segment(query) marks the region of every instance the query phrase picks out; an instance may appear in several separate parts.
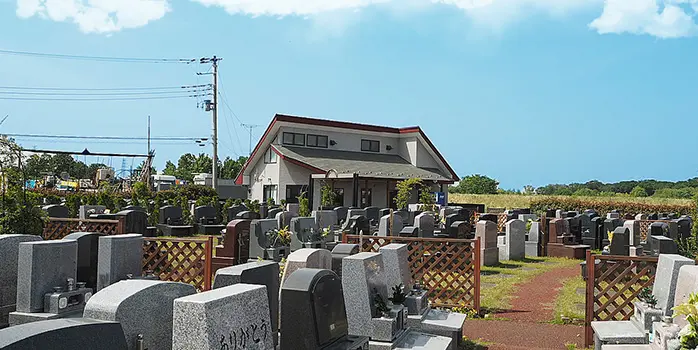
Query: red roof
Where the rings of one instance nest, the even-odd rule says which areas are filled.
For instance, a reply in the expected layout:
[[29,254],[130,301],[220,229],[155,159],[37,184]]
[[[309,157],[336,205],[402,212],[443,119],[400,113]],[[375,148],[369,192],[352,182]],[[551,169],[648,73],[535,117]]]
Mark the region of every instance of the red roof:
[[323,119],[295,116],[280,114],[276,114],[258,143],[247,161],[242,168],[236,179],[236,183],[241,186],[244,172],[252,159],[253,159],[277,122],[285,122],[297,124],[302,124],[314,126],[322,126],[349,129],[373,132],[378,132],[400,134],[419,133],[452,175],[454,181],[460,180],[455,172],[446,161],[438,150],[422,130],[418,126],[399,128],[372,125],[349,122],[337,121]]

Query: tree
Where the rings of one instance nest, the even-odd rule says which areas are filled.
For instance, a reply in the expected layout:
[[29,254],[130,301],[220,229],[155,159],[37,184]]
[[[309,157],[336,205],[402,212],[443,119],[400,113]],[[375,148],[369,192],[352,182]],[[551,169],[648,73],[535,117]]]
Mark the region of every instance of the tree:
[[630,196],[635,197],[647,197],[648,195],[647,191],[643,187],[639,186],[635,186],[630,192]]
[[466,176],[459,182],[458,186],[454,186],[452,191],[456,193],[477,194],[497,194],[499,182],[491,178],[478,174]]
[[[145,165],[145,161],[143,161],[135,168],[134,169],[134,173],[139,174],[141,173]],[[150,174],[153,175],[157,173],[156,169],[155,167],[151,165]],[[168,163],[170,163],[169,160]]]
[[535,188],[531,185],[527,185],[525,186],[524,186],[521,192],[521,194],[526,195],[535,195],[536,193]]
[[177,168],[175,164],[168,160],[165,165],[165,169],[164,167],[163,172],[164,175],[175,176],[177,175]]
[[229,179],[235,179],[241,171],[244,164],[247,161],[248,157],[240,156],[236,161],[228,157],[223,161],[222,165],[219,165],[220,173],[220,178]]
[[422,180],[417,178],[412,178],[400,181],[396,184],[397,194],[394,199],[397,209],[407,209],[412,193],[413,189],[417,188],[421,188],[423,185]]
[[21,154],[21,148],[12,140],[5,138],[0,138],[0,164],[2,164],[3,195],[0,198],[0,206],[1,210],[0,221],[0,234],[29,234],[40,235],[42,231],[44,219],[44,215],[39,206],[38,198],[26,192],[24,185],[27,179],[24,164],[20,164]]

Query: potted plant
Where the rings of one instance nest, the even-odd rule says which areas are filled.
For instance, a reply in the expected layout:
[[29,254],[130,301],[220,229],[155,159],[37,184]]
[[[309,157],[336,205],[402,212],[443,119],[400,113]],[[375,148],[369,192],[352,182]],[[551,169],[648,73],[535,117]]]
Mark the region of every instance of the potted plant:
[[335,237],[333,232],[332,231],[331,226],[328,226],[328,227],[320,229],[320,237],[327,243],[331,243],[335,241]]
[[384,317],[389,318],[390,316],[390,309],[387,305],[380,293],[378,293],[377,289],[374,288],[374,295],[373,300],[376,307],[377,317]]
[[688,323],[679,333],[679,342],[670,342],[670,349],[682,350],[686,349],[691,350],[698,348],[698,293],[692,293],[686,303],[673,307],[674,317],[679,316],[685,316]]
[[403,305],[405,301],[407,296],[404,292],[404,285],[400,284],[393,287],[392,286],[392,290],[393,294],[392,297],[388,298],[392,303],[397,305],[399,304]]
[[291,233],[288,226],[286,226],[280,229],[275,229],[271,231],[269,235],[270,241],[270,246],[266,249],[271,260],[278,261],[288,255],[290,249]]
[[641,301],[651,308],[655,309],[658,302],[656,298],[652,293],[651,289],[649,288],[643,288],[638,297]]

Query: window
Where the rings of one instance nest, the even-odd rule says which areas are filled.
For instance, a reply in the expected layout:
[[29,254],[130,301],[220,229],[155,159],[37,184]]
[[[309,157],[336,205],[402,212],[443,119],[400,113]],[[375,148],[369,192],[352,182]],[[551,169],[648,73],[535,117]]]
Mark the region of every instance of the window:
[[303,185],[287,185],[286,188],[286,198],[285,196],[286,203],[298,203],[298,196],[305,191],[307,186]]
[[328,148],[328,136],[316,135],[308,134],[307,137],[307,141],[306,146],[310,147]]
[[283,135],[283,144],[289,145],[304,146],[305,146],[305,136],[304,134],[296,133],[284,132]]
[[363,208],[367,207],[372,206],[372,189],[368,188],[370,189],[361,189],[360,194],[360,206]]
[[344,204],[344,189],[342,188],[336,188],[335,190],[334,188],[335,196],[335,201],[334,205],[337,206],[343,206]]
[[271,147],[267,150],[267,151],[264,156],[264,163],[267,164],[273,164],[277,163],[277,155]]
[[277,195],[277,185],[264,185],[263,190],[263,202],[267,203],[267,200],[271,198],[274,203],[276,203]]
[[367,140],[363,139],[361,142],[361,150],[364,151],[376,152],[380,152],[380,143],[379,141],[371,140]]

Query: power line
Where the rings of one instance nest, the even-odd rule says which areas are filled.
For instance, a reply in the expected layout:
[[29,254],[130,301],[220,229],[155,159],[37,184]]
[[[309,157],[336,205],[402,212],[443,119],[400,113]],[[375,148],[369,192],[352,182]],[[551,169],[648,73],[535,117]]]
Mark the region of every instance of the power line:
[[90,93],[80,92],[30,92],[20,91],[22,92],[14,91],[0,91],[0,94],[12,95],[35,96],[117,96],[122,95],[126,96],[133,95],[170,95],[186,93],[203,93],[209,91],[210,89],[204,90],[193,90],[173,91],[135,92],[94,92]]
[[[82,139],[115,140],[147,140],[147,137],[133,137],[111,136],[89,136],[67,135],[51,135],[29,134],[9,133],[5,133],[4,136],[15,137],[42,138],[69,139]],[[182,140],[191,141],[200,140],[207,141],[207,138],[194,137],[180,136],[164,136],[160,137],[150,137],[151,140]]]
[[145,58],[123,57],[101,56],[74,55],[62,54],[44,53],[24,51],[8,50],[4,50],[0,49],[0,54],[8,55],[36,57],[56,59],[79,60],[106,62],[131,63],[173,63],[188,64],[200,62],[204,64],[203,59],[191,58]]
[[206,96],[211,96],[211,94],[199,94],[197,95],[167,96],[138,97],[127,97],[97,98],[34,98],[12,97],[6,97],[0,96],[0,100],[9,100],[32,101],[116,101],[139,100],[156,100],[167,99],[186,98],[190,98]]
[[7,86],[0,86],[0,89],[9,90],[38,90],[61,91],[121,91],[144,90],[176,90],[187,89],[206,88],[210,88],[213,86],[210,84],[198,84],[194,85],[188,85],[164,87],[134,87],[112,88],[77,88],[55,87],[29,87]]

